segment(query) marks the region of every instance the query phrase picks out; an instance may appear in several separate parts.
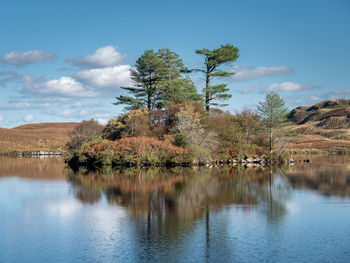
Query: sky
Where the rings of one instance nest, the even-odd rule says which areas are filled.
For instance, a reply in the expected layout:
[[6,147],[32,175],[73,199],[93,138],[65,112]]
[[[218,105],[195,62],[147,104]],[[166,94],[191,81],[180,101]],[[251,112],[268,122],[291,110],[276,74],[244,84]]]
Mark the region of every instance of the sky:
[[[87,1],[39,1],[2,0],[1,5],[0,28],[1,35],[0,56],[0,127],[11,128],[27,123],[50,122],[70,122],[93,118],[103,124],[123,112],[123,106],[114,106],[115,97],[123,93],[120,87],[131,85],[129,72],[138,57],[147,49],[169,48],[179,54],[188,68],[200,67],[204,59],[193,50],[203,48],[214,49],[223,44],[229,43],[239,48],[239,58],[227,70],[237,73],[231,77],[219,80],[228,84],[232,97],[224,109],[234,113],[247,108],[255,109],[258,102],[264,99],[267,92],[276,91],[285,101],[289,109],[302,105],[311,105],[326,99],[350,98],[350,0],[312,0],[302,1],[270,0],[262,1],[258,0],[174,1],[119,1],[113,0]],[[200,93],[203,88],[203,77],[199,75],[190,75]]]

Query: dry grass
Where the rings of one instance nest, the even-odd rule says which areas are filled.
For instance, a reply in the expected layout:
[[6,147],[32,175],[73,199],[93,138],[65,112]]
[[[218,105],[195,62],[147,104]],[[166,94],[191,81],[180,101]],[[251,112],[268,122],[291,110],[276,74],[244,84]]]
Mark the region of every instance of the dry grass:
[[346,151],[350,151],[350,141],[344,140],[338,140],[330,139],[320,135],[308,134],[309,135],[303,134],[299,134],[294,137],[287,147],[290,151],[303,152],[301,151],[322,152],[333,152]]
[[0,153],[10,152],[17,151],[59,151],[64,152],[66,147],[65,146],[69,139],[69,133],[80,123],[41,123],[37,124],[33,124],[23,125],[15,128],[9,129],[0,128]]

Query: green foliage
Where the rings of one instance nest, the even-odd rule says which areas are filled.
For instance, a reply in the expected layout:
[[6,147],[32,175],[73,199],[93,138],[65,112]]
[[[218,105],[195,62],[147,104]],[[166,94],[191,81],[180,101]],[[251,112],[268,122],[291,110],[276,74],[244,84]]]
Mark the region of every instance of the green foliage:
[[280,126],[281,124],[286,122],[287,118],[288,110],[285,106],[285,102],[284,101],[277,93],[271,92],[266,95],[265,101],[260,101],[257,107],[258,113],[261,117],[265,125],[269,128],[274,128]]
[[211,105],[226,106],[226,104],[220,104],[216,101],[228,100],[232,95],[227,93],[229,90],[226,84],[222,84],[212,85],[211,81],[213,77],[226,77],[234,75],[236,73],[227,71],[220,69],[224,66],[228,66],[238,59],[239,56],[238,52],[239,52],[238,48],[230,44],[221,45],[221,47],[216,49],[211,50],[207,49],[195,50],[196,53],[204,56],[205,58],[204,64],[206,69],[200,69],[184,70],[187,72],[201,72],[205,74],[206,84],[204,90],[203,89],[206,109],[209,113]]
[[143,108],[147,108],[149,111],[162,108],[166,105],[190,102],[201,101],[201,97],[197,92],[191,80],[181,76],[180,71],[184,68],[183,63],[178,54],[168,49],[164,48],[155,52],[152,50],[146,50],[142,56],[136,60],[135,69],[131,69],[131,78],[133,83],[133,87],[121,87],[132,96],[126,96],[122,95],[116,98],[119,101],[113,104],[117,105],[122,104],[128,105],[125,109],[130,110]]
[[183,78],[180,73],[184,67],[182,59],[180,59],[179,55],[172,51],[166,48],[158,49],[158,55],[162,62],[160,69],[161,74],[160,89],[160,96],[164,105],[179,104],[190,102],[200,102],[201,98],[191,80],[187,78]]
[[148,110],[144,109],[137,109],[121,115],[117,119],[113,119],[108,122],[105,128],[102,133],[104,138],[111,140],[116,140],[125,137],[147,136],[151,136],[151,132],[149,122],[150,122],[149,118],[149,114]]
[[285,106],[285,102],[277,93],[271,92],[266,95],[265,101],[259,102],[257,109],[258,113],[262,119],[262,122],[269,131],[270,133],[270,151],[272,154],[273,147],[274,135],[274,131],[283,128],[284,124],[286,124],[287,120],[288,109]]
[[259,122],[258,116],[252,112],[248,110],[243,111],[234,115],[233,115],[228,112],[223,112],[218,110],[214,110],[211,115],[205,117],[202,121],[206,128],[216,133],[220,142],[220,146],[217,150],[217,154],[223,159],[230,159],[239,157],[240,158],[243,153],[252,156],[256,156],[265,154],[264,147],[267,144],[264,136],[263,129]]
[[161,66],[162,62],[157,53],[152,50],[146,50],[142,56],[138,58],[135,65],[135,69],[131,69],[130,73],[133,86],[131,87],[121,87],[133,96],[121,96],[117,97],[118,102],[113,104],[124,104],[129,105],[126,109],[131,110],[147,107],[148,111],[158,107],[158,102],[159,82],[161,79],[161,73],[159,70]]

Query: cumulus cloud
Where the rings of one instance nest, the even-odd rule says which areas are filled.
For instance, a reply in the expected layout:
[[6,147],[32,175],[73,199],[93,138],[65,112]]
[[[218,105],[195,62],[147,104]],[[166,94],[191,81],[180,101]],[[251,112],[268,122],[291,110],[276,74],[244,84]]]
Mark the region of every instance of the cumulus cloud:
[[131,65],[120,65],[116,66],[103,68],[82,70],[78,72],[74,75],[75,78],[91,86],[99,88],[119,88],[122,86],[127,86],[131,85],[130,73]]
[[66,59],[66,62],[79,66],[91,68],[99,68],[115,66],[121,64],[121,63],[126,57],[126,55],[122,54],[116,50],[117,49],[113,46],[106,46],[98,49],[92,54],[86,56],[81,58],[78,58],[70,57]]
[[282,83],[275,83],[266,88],[266,90],[264,91],[271,92],[281,91],[286,92],[293,92],[309,90],[315,87],[311,85],[302,85],[298,83],[288,82],[284,82]]
[[26,115],[23,119],[24,121],[28,123],[33,121],[34,120],[34,116],[30,114]]
[[307,85],[303,85],[299,83],[288,82],[285,82],[281,83],[275,83],[267,87],[255,86],[244,88],[241,92],[241,94],[249,94],[257,92],[261,93],[270,92],[298,92],[312,89],[316,87],[316,86],[308,84]]
[[69,97],[86,97],[84,98],[95,97],[99,94],[93,90],[89,87],[79,82],[75,79],[71,77],[62,76],[61,78],[51,80],[44,82],[37,78],[30,75],[23,75],[22,77],[24,85],[24,91],[30,93],[38,95]]
[[1,123],[4,119],[4,118],[0,113],[0,121]]
[[51,61],[55,60],[56,56],[57,55],[41,50],[31,50],[24,52],[20,52],[12,51],[6,54],[2,57],[0,58],[0,62],[1,61],[5,63],[14,65],[18,66],[22,66],[33,63],[44,61]]
[[282,75],[294,73],[294,69],[290,67],[286,66],[266,67],[260,67],[240,66],[236,66],[232,71],[236,73],[230,78],[237,81],[251,80],[266,76],[269,76]]

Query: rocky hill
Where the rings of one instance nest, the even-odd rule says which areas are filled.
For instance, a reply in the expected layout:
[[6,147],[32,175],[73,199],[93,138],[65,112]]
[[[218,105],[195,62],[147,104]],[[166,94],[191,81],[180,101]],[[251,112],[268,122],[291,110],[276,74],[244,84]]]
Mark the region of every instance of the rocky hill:
[[292,128],[297,135],[289,145],[289,148],[294,149],[308,149],[321,150],[335,152],[344,150],[348,151],[350,148],[350,100],[344,99],[337,100],[329,100],[321,102],[311,106],[301,106],[292,110],[288,116],[288,119],[296,125]]
[[54,151],[65,152],[65,146],[69,139],[69,133],[80,123],[40,123],[38,124],[31,124],[23,125],[10,129],[0,128],[0,153],[16,152],[29,151]]
[[317,125],[315,126],[326,129],[345,129],[350,128],[350,100],[342,99],[338,100],[329,100],[318,103],[312,106],[301,106],[296,108],[292,110],[288,117],[290,120],[299,125],[307,123],[313,122]]

